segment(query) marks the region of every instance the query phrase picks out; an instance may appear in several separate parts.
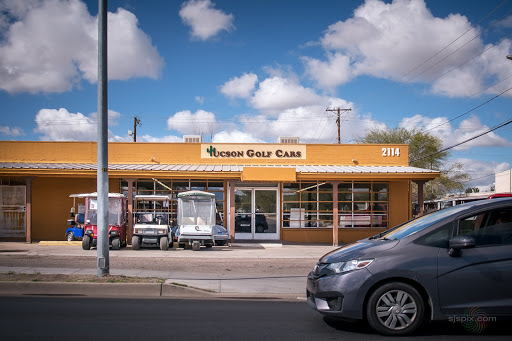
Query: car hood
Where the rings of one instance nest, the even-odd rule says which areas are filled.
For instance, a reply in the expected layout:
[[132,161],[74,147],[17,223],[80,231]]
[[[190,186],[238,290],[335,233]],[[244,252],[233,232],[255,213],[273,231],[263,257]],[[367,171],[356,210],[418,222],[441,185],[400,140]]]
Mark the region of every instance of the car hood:
[[373,258],[376,254],[393,248],[399,243],[399,240],[365,239],[344,246],[338,249],[332,251],[320,258],[320,262],[325,263],[330,263],[346,261],[365,258]]

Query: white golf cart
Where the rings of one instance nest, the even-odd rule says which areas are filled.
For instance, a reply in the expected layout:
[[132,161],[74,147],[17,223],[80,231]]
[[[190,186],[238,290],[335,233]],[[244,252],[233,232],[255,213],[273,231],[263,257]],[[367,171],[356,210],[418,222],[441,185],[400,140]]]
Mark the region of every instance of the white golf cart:
[[134,223],[132,242],[132,249],[137,250],[144,245],[155,245],[159,246],[161,250],[168,250],[171,242],[172,244],[170,221],[170,200],[169,196],[163,195],[136,195],[134,205]]
[[201,245],[208,247],[212,247],[215,243],[215,237],[214,228],[216,224],[215,194],[201,191],[186,191],[178,194],[178,227],[177,240],[179,245],[189,244],[194,251],[200,250]]

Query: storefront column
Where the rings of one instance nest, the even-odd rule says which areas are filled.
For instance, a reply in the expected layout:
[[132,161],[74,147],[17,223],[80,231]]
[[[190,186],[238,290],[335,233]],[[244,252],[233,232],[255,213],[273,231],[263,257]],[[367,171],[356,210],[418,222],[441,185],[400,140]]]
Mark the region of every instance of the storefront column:
[[427,182],[425,181],[413,181],[417,184],[418,188],[418,198],[419,212],[419,216],[422,216],[424,213],[424,184]]
[[25,214],[26,220],[26,243],[32,243],[32,181],[35,177],[28,177],[24,178],[26,186],[26,210]]
[[127,243],[131,245],[132,238],[133,234],[133,184],[135,180],[136,179],[124,179],[128,184],[128,206],[127,210],[128,216]]
[[333,200],[333,246],[338,246],[339,234],[339,222],[338,201],[338,188],[339,182],[331,182],[332,186]]
[[234,180],[228,180],[227,182],[229,190],[229,226],[230,238],[230,242],[234,242],[235,238],[235,191],[236,181]]

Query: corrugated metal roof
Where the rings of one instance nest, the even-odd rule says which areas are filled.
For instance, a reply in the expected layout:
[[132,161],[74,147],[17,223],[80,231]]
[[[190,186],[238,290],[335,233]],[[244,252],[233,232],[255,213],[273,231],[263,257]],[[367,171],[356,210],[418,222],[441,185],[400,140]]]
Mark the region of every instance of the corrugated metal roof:
[[[187,164],[176,165],[146,164],[108,164],[109,170],[142,171],[178,171],[201,172],[242,172],[244,167],[265,167],[288,168],[295,168],[297,173],[376,173],[380,174],[387,173],[395,173],[407,174],[412,173],[419,174],[438,173],[438,171],[406,166],[346,166],[324,165],[249,165],[245,166],[239,165],[209,165]],[[21,169],[42,170],[46,169],[57,170],[97,170],[97,164],[65,163],[0,163],[0,169]]]

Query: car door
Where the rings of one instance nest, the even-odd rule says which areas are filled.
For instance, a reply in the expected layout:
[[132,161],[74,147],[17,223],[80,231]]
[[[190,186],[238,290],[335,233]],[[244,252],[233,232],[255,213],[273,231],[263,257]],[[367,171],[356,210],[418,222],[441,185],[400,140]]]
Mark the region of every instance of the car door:
[[[479,309],[479,313],[490,314],[510,314],[512,310],[512,207],[488,210],[460,218],[456,223],[458,235],[464,235],[473,237],[476,243],[475,247],[461,250],[460,255],[450,256],[448,250],[440,252],[438,262],[438,286],[441,310],[446,314],[467,314],[470,309]],[[500,220],[500,215],[505,219]]]

